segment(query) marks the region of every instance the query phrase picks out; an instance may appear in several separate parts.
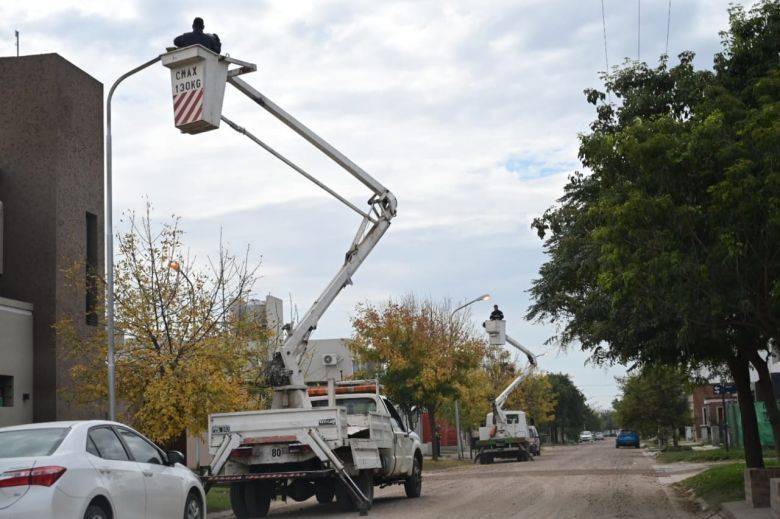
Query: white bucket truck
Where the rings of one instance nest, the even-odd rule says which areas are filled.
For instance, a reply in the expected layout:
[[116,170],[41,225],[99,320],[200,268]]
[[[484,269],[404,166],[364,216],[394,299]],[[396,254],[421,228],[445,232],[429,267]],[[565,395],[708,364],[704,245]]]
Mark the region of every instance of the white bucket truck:
[[[271,410],[213,414],[209,419],[209,447],[214,459],[203,478],[206,488],[216,485],[229,485],[232,510],[238,518],[267,516],[271,500],[278,497],[303,500],[315,495],[320,502],[329,502],[335,497],[344,508],[356,508],[364,515],[372,503],[374,485],[404,484],[408,497],[420,496],[422,460],[419,438],[408,428],[391,402],[380,394],[377,383],[336,383],[330,380],[325,387],[310,388],[305,384],[302,366],[309,338],[321,317],[343,288],[352,283],[352,276],[387,230],[396,213],[396,199],[388,189],[323,139],[238,76],[257,70],[255,65],[215,53],[198,45],[170,51],[159,58],[170,69],[175,124],[183,133],[198,133],[217,129],[221,120],[359,214],[362,219],[341,268],[297,325],[289,327],[284,343],[274,354],[266,373],[267,379],[275,391]],[[230,84],[302,137],[372,191],[366,210],[359,208],[245,129],[221,114],[225,83]]]
[[492,411],[486,415],[485,426],[479,428],[478,452],[474,460],[482,464],[492,463],[496,458],[513,459],[520,461],[534,460],[532,452],[536,449],[533,434],[536,431],[528,426],[525,412],[518,410],[505,410],[503,407],[510,395],[537,367],[537,362],[533,353],[518,342],[506,334],[506,322],[502,319],[492,319],[484,322],[483,325],[489,336],[491,345],[503,346],[507,342],[519,350],[527,356],[528,364],[492,403]]

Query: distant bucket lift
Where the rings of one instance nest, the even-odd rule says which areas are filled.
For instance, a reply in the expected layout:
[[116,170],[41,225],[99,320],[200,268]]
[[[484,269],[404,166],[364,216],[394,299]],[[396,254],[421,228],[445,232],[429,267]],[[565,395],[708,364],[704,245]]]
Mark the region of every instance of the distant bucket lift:
[[[174,121],[176,127],[183,133],[195,134],[219,128],[221,117],[227,75],[237,75],[257,70],[255,65],[217,54],[199,45],[194,45],[171,51],[161,56],[162,64],[171,70],[171,81]],[[242,66],[229,72],[228,68],[231,63]]]
[[484,327],[489,336],[489,343],[493,346],[503,346],[506,342],[506,320],[488,320],[484,322]]

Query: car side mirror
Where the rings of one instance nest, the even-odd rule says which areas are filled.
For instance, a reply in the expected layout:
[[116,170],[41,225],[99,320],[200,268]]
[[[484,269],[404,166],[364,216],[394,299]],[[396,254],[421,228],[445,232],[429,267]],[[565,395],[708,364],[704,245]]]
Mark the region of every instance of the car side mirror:
[[166,456],[168,461],[168,464],[172,466],[178,463],[183,465],[187,463],[184,456],[180,451],[171,450],[166,452]]

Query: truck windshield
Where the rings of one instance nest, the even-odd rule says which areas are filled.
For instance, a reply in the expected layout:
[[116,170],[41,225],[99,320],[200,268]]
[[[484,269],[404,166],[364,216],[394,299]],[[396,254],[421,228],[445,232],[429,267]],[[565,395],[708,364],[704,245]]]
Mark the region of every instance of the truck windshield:
[[[376,412],[377,408],[375,399],[369,398],[337,398],[336,403],[337,407],[342,407],[346,409],[348,415],[367,414],[371,412]],[[321,400],[313,400],[311,403],[313,407],[327,407],[328,403],[327,399]]]

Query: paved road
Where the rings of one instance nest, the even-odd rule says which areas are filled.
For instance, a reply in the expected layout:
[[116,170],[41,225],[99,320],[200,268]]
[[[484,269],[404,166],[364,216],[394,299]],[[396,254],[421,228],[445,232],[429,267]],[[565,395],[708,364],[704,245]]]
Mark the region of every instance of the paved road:
[[[683,511],[675,497],[659,483],[659,476],[669,476],[655,467],[652,460],[636,449],[614,449],[614,441],[606,440],[592,444],[547,448],[535,462],[497,462],[493,465],[460,467],[448,470],[424,473],[423,494],[419,499],[407,499],[399,486],[376,490],[374,506],[368,517],[405,519],[420,518],[493,518],[524,517],[537,519],[554,518],[586,518],[687,519],[695,516]],[[273,503],[269,516],[281,518],[302,517],[353,518],[358,514],[344,514],[333,505],[320,505],[312,499],[302,503]],[[233,517],[230,513],[214,517]]]

